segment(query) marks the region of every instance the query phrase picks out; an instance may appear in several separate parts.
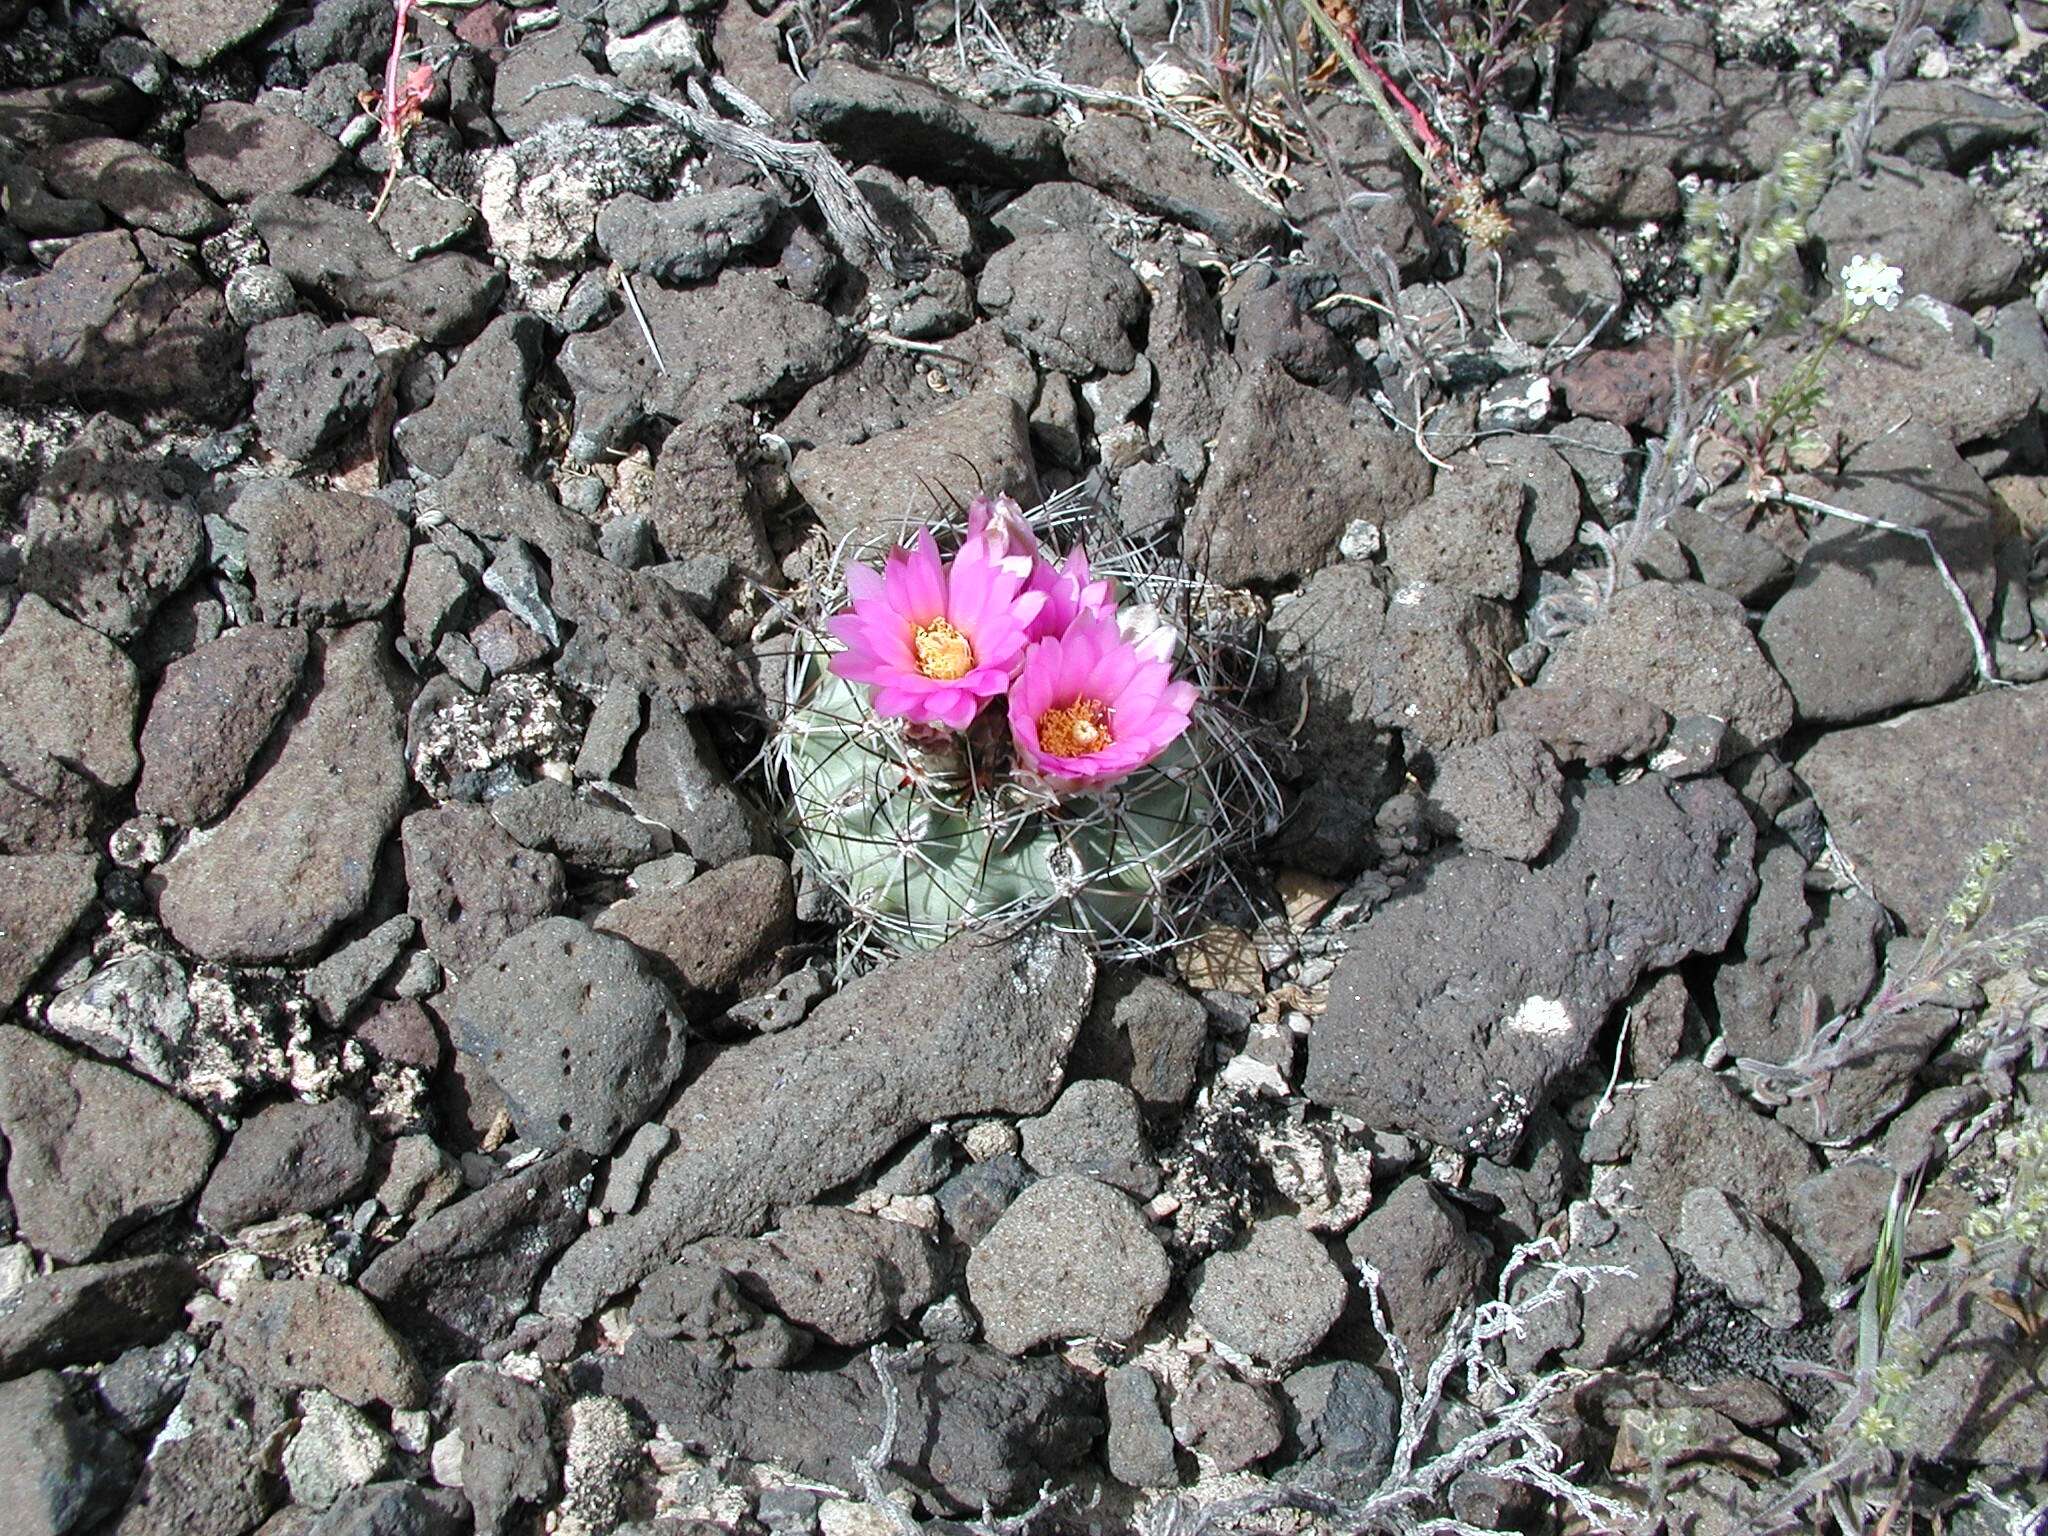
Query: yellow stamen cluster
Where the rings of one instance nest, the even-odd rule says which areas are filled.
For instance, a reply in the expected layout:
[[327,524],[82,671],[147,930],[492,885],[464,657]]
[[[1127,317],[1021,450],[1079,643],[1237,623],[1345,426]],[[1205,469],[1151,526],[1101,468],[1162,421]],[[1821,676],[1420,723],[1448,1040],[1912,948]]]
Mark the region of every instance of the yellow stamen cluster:
[[915,628],[913,644],[919,672],[925,677],[937,681],[953,681],[965,676],[974,666],[973,650],[968,638],[942,617]]
[[1109,728],[1109,710],[1100,700],[1083,698],[1068,706],[1049,709],[1040,715],[1037,724],[1040,748],[1050,755],[1069,758],[1091,755],[1109,746],[1114,739]]

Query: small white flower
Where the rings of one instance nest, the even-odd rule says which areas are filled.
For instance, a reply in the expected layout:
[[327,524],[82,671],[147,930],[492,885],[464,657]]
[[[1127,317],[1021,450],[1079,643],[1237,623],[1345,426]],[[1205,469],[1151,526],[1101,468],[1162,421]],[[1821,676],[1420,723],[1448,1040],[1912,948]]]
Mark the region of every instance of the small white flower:
[[1902,269],[1885,264],[1880,252],[1853,257],[1840,271],[1844,303],[1851,310],[1862,311],[1878,307],[1890,312],[1896,308],[1902,296]]

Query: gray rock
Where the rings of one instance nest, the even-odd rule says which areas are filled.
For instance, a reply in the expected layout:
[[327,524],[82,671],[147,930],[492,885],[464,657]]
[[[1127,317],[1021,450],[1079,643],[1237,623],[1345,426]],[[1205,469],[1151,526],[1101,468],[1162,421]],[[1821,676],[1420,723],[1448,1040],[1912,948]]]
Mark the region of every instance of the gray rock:
[[1562,777],[1547,748],[1533,734],[1505,729],[1485,740],[1444,753],[1429,798],[1430,809],[1469,848],[1524,862],[1533,862],[1543,857],[1563,818]]
[[556,360],[576,399],[575,432],[568,449],[571,459],[585,463],[612,447],[647,414],[686,422],[727,403],[749,405],[785,402],[838,369],[855,350],[855,337],[820,306],[806,302],[755,268],[723,270],[712,284],[677,290],[642,284],[635,292],[668,371],[657,370],[638,320],[624,313],[598,329],[570,337]]
[[1626,1176],[1651,1226],[1663,1237],[1678,1233],[1685,1197],[1696,1188],[1715,1188],[1734,1198],[1764,1222],[1783,1227],[1789,1217],[1791,1192],[1816,1168],[1812,1151],[1788,1129],[1755,1113],[1734,1087],[1696,1063],[1681,1061],[1666,1070],[1635,1100],[1633,1117],[1635,1149]]
[[49,144],[29,155],[29,161],[60,197],[95,200],[122,222],[175,239],[195,240],[219,231],[227,222],[226,212],[191,178],[144,147],[120,138],[88,135]]
[[241,336],[229,324],[220,294],[200,277],[177,246],[145,231],[92,235],[71,244],[44,273],[14,283],[0,302],[0,399],[17,402],[81,398],[159,407],[202,420],[225,420],[239,413],[248,393],[241,377]]
[[[0,735],[0,853],[15,855],[82,855],[96,868],[96,826],[99,789],[91,779],[32,744]],[[22,955],[27,955],[29,930],[23,928]],[[57,866],[44,866],[46,880]]]
[[1040,1175],[1077,1174],[1120,1188],[1140,1199],[1149,1199],[1159,1189],[1159,1172],[1147,1142],[1136,1099],[1126,1087],[1097,1079],[1072,1082],[1047,1114],[1020,1123],[1025,1160]]
[[1776,545],[1742,525],[1745,513],[1752,510],[1745,493],[1738,492],[1739,504],[1721,510],[1710,505],[1677,509],[1666,524],[1699,574],[1700,582],[1730,595],[1748,607],[1764,607],[1783,590],[1793,574],[1793,563]]
[[257,1526],[285,1497],[276,1469],[277,1450],[289,1421],[289,1406],[282,1390],[263,1384],[209,1350],[197,1364],[174,1417],[152,1447],[135,1490],[114,1531],[120,1536],[236,1536]]
[[610,1160],[605,1176],[601,1208],[608,1216],[626,1214],[637,1208],[651,1170],[674,1142],[674,1132],[660,1123],[649,1123],[640,1127]]
[[112,416],[98,416],[57,456],[36,492],[22,503],[29,536],[22,555],[21,586],[118,642],[131,639],[146,625],[164,600],[184,585],[198,564],[202,540],[200,515],[160,459],[140,453],[141,436]]
[[768,974],[779,951],[791,938],[795,920],[795,895],[788,864],[770,855],[753,855],[699,875],[684,886],[650,891],[614,904],[595,919],[594,927],[630,941],[653,961],[658,972],[673,984],[687,1011],[696,1014],[714,1011],[718,1002]]
[[317,1386],[358,1407],[375,1402],[394,1408],[417,1408],[426,1402],[426,1385],[412,1353],[360,1290],[318,1276],[276,1281],[254,1281],[245,1286],[222,1327],[217,1346],[224,1360],[247,1372],[256,1381],[288,1391]]
[[1345,1241],[1346,1250],[1358,1266],[1371,1265],[1380,1277],[1382,1303],[1392,1330],[1415,1370],[1435,1357],[1453,1314],[1475,1299],[1490,1262],[1490,1248],[1482,1237],[1470,1231],[1459,1213],[1428,1179],[1416,1175],[1405,1180],[1360,1223]]
[[409,463],[438,477],[450,474],[469,442],[481,438],[503,443],[522,459],[532,453],[536,436],[524,404],[542,363],[547,324],[535,315],[517,311],[497,317],[468,345],[435,391],[431,403],[401,420],[394,431],[397,443]]
[[311,186],[343,159],[343,150],[330,136],[295,115],[231,100],[208,102],[182,137],[185,168],[220,198],[239,203],[272,192],[297,193]]
[[1159,1408],[1157,1384],[1151,1374],[1135,1364],[1112,1368],[1104,1378],[1105,1401],[1108,1423],[1105,1453],[1110,1473],[1116,1480],[1131,1488],[1162,1488],[1178,1486],[1180,1480],[1174,1452],[1176,1442]]
[[815,137],[852,151],[858,158],[878,160],[907,175],[933,175],[1023,186],[1058,178],[1065,168],[1059,132],[1046,120],[978,107],[922,79],[838,57],[818,68],[790,94],[790,111]]
[[900,527],[929,521],[952,510],[945,488],[953,484],[962,461],[976,464],[986,493],[1013,496],[1023,505],[1035,505],[1040,497],[1025,408],[998,390],[981,390],[925,420],[872,436],[851,446],[820,445],[798,453],[791,466],[791,482],[824,524],[827,537],[836,542],[850,538],[859,544],[894,535]]
[[151,876],[161,919],[180,943],[204,958],[250,964],[292,959],[317,951],[337,929],[360,915],[368,903],[379,850],[402,812],[409,788],[400,735],[402,715],[396,679],[387,668],[383,638],[374,624],[338,630],[316,648],[309,694],[286,719],[278,753],[221,824],[205,838],[192,840]]
[[138,26],[150,42],[187,69],[197,69],[266,27],[282,6],[279,0],[230,0],[222,5],[199,4],[183,0],[122,0],[114,13]]
[[1897,1414],[1902,1445],[1914,1456],[1966,1462],[2032,1477],[2041,1475],[2048,1440],[2048,1367],[2023,1342],[2022,1326],[1993,1299],[2025,1289],[2029,1265],[2026,1255],[2007,1255],[1991,1278],[1978,1285],[1962,1283],[1942,1266],[1923,1266],[1910,1276],[1900,1296],[1898,1315],[1914,1319],[1909,1336],[1899,1342],[1920,1363]]
[[231,319],[245,330],[299,312],[300,302],[289,278],[275,267],[260,263],[237,271],[227,282],[224,293],[227,310]]
[[1308,575],[1335,559],[1338,539],[1351,521],[1360,517],[1383,525],[1418,505],[1430,492],[1430,470],[1413,446],[1369,412],[1354,409],[1295,381],[1277,364],[1266,363],[1247,371],[1223,418],[1211,469],[1188,520],[1183,540],[1188,556],[1214,580],[1234,585],[1291,580]]
[[65,616],[39,596],[22,596],[0,639],[0,737],[39,751],[82,773],[104,789],[121,789],[133,781],[139,765],[135,742],[140,686],[135,666],[105,636]]
[[1515,686],[1505,659],[1523,635],[1520,619],[1504,605],[1439,586],[1419,584],[1402,588],[1386,605],[1384,630],[1368,642],[1373,719],[1384,728],[1401,730],[1410,743],[1440,750],[1478,742],[1495,732],[1495,704]]
[[571,864],[596,869],[630,869],[666,851],[670,845],[659,829],[623,811],[610,809],[553,780],[543,779],[496,797],[490,804],[491,817],[523,846],[554,852]]
[[564,879],[560,861],[550,854],[523,849],[499,828],[488,811],[479,807],[450,805],[408,816],[401,830],[410,911],[419,921],[424,941],[442,965],[460,979],[476,973],[508,938],[553,913],[563,899]]
[[942,1273],[931,1240],[915,1228],[836,1207],[799,1206],[781,1213],[776,1230],[756,1239],[709,1238],[701,1247],[735,1278],[745,1295],[843,1348],[869,1344],[934,1302],[941,1288]]
[[1595,1242],[1580,1241],[1585,1232],[1575,1232],[1571,1252],[1573,1262],[1609,1266],[1622,1273],[1601,1276],[1581,1290],[1580,1339],[1562,1352],[1567,1365],[1594,1371],[1633,1360],[1663,1332],[1674,1312],[1678,1272],[1657,1232],[1639,1218],[1624,1215],[1609,1222],[1602,1216],[1597,1224],[1601,1229]]
[[1263,250],[1278,255],[1287,244],[1284,219],[1236,185],[1181,134],[1121,117],[1101,115],[1090,117],[1066,137],[1065,150],[1075,179],[1124,201],[1139,210],[1202,231],[1231,257],[1249,257]]
[[1256,1222],[1248,1241],[1240,1249],[1208,1258],[1194,1286],[1190,1304],[1195,1317],[1219,1343],[1282,1370],[1311,1353],[1335,1325],[1350,1294],[1349,1284],[1318,1238],[1296,1218],[1282,1216]]
[[1827,245],[1829,270],[1836,273],[1852,256],[1876,250],[1904,270],[1908,287],[1966,311],[2013,297],[2026,259],[2019,247],[2000,237],[1996,215],[1967,181],[1943,172],[1873,154],[1868,176],[1832,184],[1809,219],[1811,232]]
[[1093,1007],[1074,1049],[1069,1074],[1075,1078],[1104,1078],[1127,1086],[1146,1110],[1173,1113],[1183,1108],[1192,1093],[1208,1029],[1208,1015],[1198,999],[1174,983],[1129,968],[1106,971],[1098,984]]
[[1310,1038],[1305,1090],[1313,1100],[1357,1115],[1376,1129],[1410,1131],[1496,1159],[1511,1159],[1555,1077],[1583,1059],[1613,1006],[1648,972],[1724,946],[1754,888],[1754,828],[1735,796],[1718,782],[1669,784],[1650,776],[1624,787],[1585,790],[1569,804],[1560,848],[1538,872],[1488,854],[1440,861],[1414,887],[1381,907],[1357,933],[1332,982],[1328,1009]]
[[981,1316],[989,1344],[1007,1354],[1021,1354],[1041,1342],[1074,1338],[1099,1338],[1115,1343],[1131,1339],[1144,1325],[1166,1293],[1171,1271],[1163,1247],[1129,1196],[1086,1177],[1059,1174],[1026,1188],[974,1248],[967,1265],[968,1295]]
[[1871,146],[1878,154],[1896,157],[1917,166],[1964,174],[1999,149],[2041,141],[2044,125],[2040,110],[1984,94],[1962,80],[1914,79],[1895,80],[1887,89],[1884,110],[1872,133]]
[[57,1536],[92,1525],[114,1511],[124,1498],[133,1472],[133,1453],[121,1439],[78,1413],[67,1395],[62,1378],[46,1369],[14,1381],[0,1382],[0,1507],[8,1510],[11,1528],[22,1536]]
[[407,1482],[384,1482],[349,1491],[308,1527],[305,1536],[456,1536],[468,1523],[469,1507],[461,1491],[423,1487]]
[[[1087,1455],[1101,1435],[1100,1398],[1094,1383],[1059,1359],[1017,1361],[973,1345],[943,1344],[893,1356],[887,1363],[901,1406],[898,1437],[883,1476],[903,1476],[951,1510],[1003,1509],[1031,1501],[1046,1480],[1060,1482]],[[775,1462],[805,1477],[844,1487],[856,1478],[855,1461],[878,1442],[883,1413],[873,1368],[865,1359],[831,1371],[764,1369],[724,1372],[708,1367],[692,1346],[636,1335],[621,1356],[593,1359],[601,1389],[634,1404],[699,1453]]]
[[213,1128],[199,1113],[162,1090],[129,1073],[72,1054],[23,1029],[0,1026],[0,1130],[8,1141],[7,1185],[21,1237],[60,1263],[83,1262],[126,1231],[180,1206],[196,1192],[213,1160]]
[[1562,760],[1595,766],[1647,756],[1663,741],[1670,720],[1663,710],[1633,694],[1600,685],[1569,688],[1541,686],[1514,690],[1500,699],[1495,715],[1501,732],[1525,732],[1539,740]]
[[764,241],[783,208],[781,200],[770,192],[751,187],[737,187],[656,203],[630,192],[611,199],[598,214],[594,235],[605,255],[628,272],[645,274],[660,283],[679,284],[705,279]]
[[1279,1403],[1270,1389],[1239,1379],[1214,1364],[1202,1367],[1175,1395],[1171,1411],[1175,1438],[1220,1475],[1240,1471],[1278,1450],[1284,1438],[1284,1424]]
[[29,1280],[0,1307],[0,1379],[44,1368],[107,1361],[131,1346],[153,1343],[173,1331],[183,1317],[185,1304],[200,1284],[198,1272],[185,1260],[167,1254],[98,1264],[77,1264]]
[[251,765],[293,696],[309,652],[309,638],[304,630],[249,624],[219,637],[169,665],[158,684],[140,735],[142,774],[136,790],[137,809],[186,826],[203,826],[225,813],[241,789]]
[[495,72],[491,116],[507,138],[522,140],[550,126],[608,125],[625,116],[630,108],[614,98],[570,85],[540,91],[535,88],[581,77],[599,77],[600,33],[585,21],[565,19],[564,24],[529,36],[505,54]]
[[947,1226],[956,1242],[969,1249],[976,1246],[1033,1179],[1020,1157],[1005,1152],[976,1162],[945,1181],[935,1194]]
[[496,1371],[478,1368],[458,1370],[447,1379],[449,1411],[461,1450],[462,1489],[473,1509],[478,1536],[499,1536],[519,1503],[542,1504],[554,1490],[559,1466],[550,1435],[546,1401],[538,1387]]
[[[1935,702],[1960,690],[1975,674],[1974,650],[1968,629],[1922,541],[1826,517],[1817,525],[1791,587],[1773,606],[1758,637],[1790,689],[1801,721],[1841,725],[1888,714],[1903,706]],[[1915,422],[1849,455],[1840,478],[1823,498],[1861,513],[1929,531],[1982,626],[1989,619],[1994,589],[1995,502],[1985,484],[1936,430]]]
[[696,859],[707,865],[722,866],[768,847],[767,832],[757,812],[737,792],[705,728],[665,696],[647,699],[645,728],[634,749],[631,782],[637,792],[635,807],[639,813],[662,821]]
[[1400,1401],[1373,1370],[1358,1362],[1345,1360],[1307,1367],[1288,1376],[1282,1384],[1293,1415],[1292,1433],[1296,1454],[1291,1468],[1305,1485],[1340,1496],[1375,1492],[1391,1467],[1400,1414]]
[[[1602,238],[1575,227],[1554,211],[1515,199],[1504,208],[1513,230],[1498,252],[1500,280],[1493,260],[1472,263],[1447,288],[1473,312],[1486,314],[1509,335],[1538,348],[1570,348],[1587,339],[1594,329],[1623,299],[1622,279]],[[1434,328],[1425,323],[1424,332],[1449,342],[1458,325],[1447,306],[1431,306]]]
[[[494,541],[516,537],[554,561],[571,552],[595,553],[598,541],[588,521],[562,508],[547,485],[528,476],[515,449],[493,437],[482,435],[465,443],[449,476],[420,491],[419,509],[439,513],[462,532],[476,539]],[[475,568],[485,563],[464,553],[463,564]]]
[[53,955],[98,898],[97,855],[29,854],[0,856],[0,1009],[11,1009],[46,961]]
[[453,1008],[453,1022],[461,1047],[480,1061],[505,1093],[517,1132],[529,1144],[550,1149],[566,1143],[601,1156],[656,1110],[682,1071],[687,1038],[686,1021],[673,995],[631,945],[563,916],[538,921],[504,941],[489,960],[465,978]]
[[983,268],[976,294],[982,308],[997,317],[1005,332],[1048,367],[1079,376],[1101,371],[1122,372],[1133,367],[1137,355],[1128,334],[1144,315],[1145,289],[1124,259],[1091,235],[1062,231],[1024,236],[996,253]]
[[362,1289],[407,1323],[407,1330],[433,1355],[459,1359],[474,1359],[485,1347],[504,1339],[527,1307],[542,1271],[586,1225],[591,1159],[572,1147],[497,1181],[416,1223],[399,1242],[378,1256],[361,1275]]
[[233,521],[248,532],[247,560],[259,607],[266,621],[305,625],[336,624],[374,617],[388,609],[404,582],[411,532],[385,501],[293,481],[263,480],[247,482],[234,498]]
[[257,427],[265,447],[284,458],[308,462],[340,444],[367,418],[382,389],[382,374],[368,338],[351,324],[324,326],[313,316],[300,314],[264,322],[250,332],[247,344],[250,373],[256,382],[254,409]]
[[283,1103],[270,1106],[244,1122],[235,1133],[205,1187],[198,1206],[200,1219],[217,1232],[226,1232],[280,1215],[323,1210],[361,1193],[369,1177],[372,1147],[368,1122],[360,1106],[350,1099],[336,1099],[318,1104]]
[[1531,500],[1519,475],[1503,469],[1438,476],[1430,495],[1414,508],[1388,522],[1385,533],[1388,562],[1397,581],[1437,582],[1474,595],[1513,600],[1521,590],[1522,556],[1519,532]]
[[401,913],[344,947],[305,974],[304,989],[330,1027],[342,1027],[374,988],[390,973],[419,928],[413,917]]
[[113,1425],[132,1440],[147,1440],[164,1422],[186,1390],[200,1350],[190,1334],[173,1332],[159,1344],[131,1347],[98,1371],[94,1384],[98,1398]]
[[407,263],[382,233],[350,209],[282,193],[263,196],[250,205],[249,214],[275,265],[301,287],[313,291],[348,312],[370,315],[412,332],[432,346],[474,335],[502,294],[505,276],[472,256],[450,253]]
[[283,1448],[282,1470],[294,1502],[314,1510],[325,1510],[353,1490],[375,1482],[391,1470],[390,1438],[359,1409],[317,1387],[304,1393],[300,1405],[300,1425]]
[[[774,568],[774,557],[763,519],[763,505],[752,470],[759,440],[748,413],[728,405],[677,426],[662,444],[656,463],[655,489],[648,515],[662,550],[675,560],[719,554],[750,575],[765,576]],[[620,564],[646,563],[609,557]]]
[[1683,1201],[1674,1246],[1737,1305],[1756,1314],[1768,1327],[1781,1330],[1796,1327],[1802,1318],[1799,1269],[1790,1252],[1740,1202],[1714,1187],[1688,1191]]
[[1035,1113],[1051,1101],[1092,992],[1093,967],[1070,942],[1045,935],[1002,945],[956,943],[884,966],[819,1005],[802,1025],[727,1049],[686,1086],[664,1118],[679,1140],[655,1174],[641,1212],[586,1234],[547,1280],[541,1307],[551,1315],[583,1318],[700,1236],[752,1229],[773,1206],[801,1203],[867,1170],[912,1130],[971,1113]]
[[1543,688],[1609,688],[1675,715],[1712,715],[1728,721],[1733,749],[1739,754],[1767,745],[1785,734],[1793,720],[1793,697],[1748,630],[1739,604],[1712,589],[1686,583],[1646,582],[1620,590],[1589,625],[1573,633],[1554,651],[1539,680]]
[[1202,272],[1176,248],[1163,242],[1146,251],[1146,267],[1158,275],[1147,280],[1152,302],[1145,352],[1157,376],[1149,433],[1163,463],[1190,484],[1201,480],[1210,461],[1210,444],[1217,439],[1228,407],[1239,391],[1244,374],[1226,347],[1221,309]]
[[[2048,684],[1995,690],[1875,724],[1826,734],[1794,763],[1825,815],[1830,836],[1877,897],[1915,935],[1925,933],[1949,903],[1981,848],[2019,832],[2018,847],[2000,882],[1990,923],[2003,928],[2048,909],[2048,798],[2029,761],[2048,721]],[[1971,786],[1967,796],[1950,792],[1963,781]]]
[[651,695],[663,695],[685,712],[708,708],[742,708],[756,702],[754,684],[734,654],[690,611],[680,592],[647,574],[622,570],[593,555],[563,552],[553,556],[554,605],[561,618],[594,631],[612,675]]

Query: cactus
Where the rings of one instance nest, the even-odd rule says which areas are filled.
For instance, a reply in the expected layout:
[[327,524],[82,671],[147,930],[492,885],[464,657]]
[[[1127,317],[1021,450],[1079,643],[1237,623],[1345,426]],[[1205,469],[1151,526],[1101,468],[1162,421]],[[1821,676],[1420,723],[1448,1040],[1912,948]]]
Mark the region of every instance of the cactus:
[[845,602],[839,561],[794,603],[796,634],[786,654],[782,714],[768,746],[770,769],[785,797],[788,835],[808,871],[841,900],[854,919],[845,941],[853,953],[927,948],[963,931],[1003,934],[1037,921],[1090,940],[1105,957],[1126,958],[1157,952],[1184,938],[1232,854],[1273,823],[1277,797],[1245,730],[1217,692],[1216,648],[1192,614],[1198,589],[1157,559],[1123,541],[1109,519],[1069,496],[1039,510],[1036,526],[1085,531],[1099,569],[1113,569],[1128,598],[1174,612],[1204,696],[1188,731],[1152,763],[1098,793],[1057,797],[1013,772],[1000,707],[985,713],[966,734],[876,716],[868,706],[868,690],[827,672],[823,621]]

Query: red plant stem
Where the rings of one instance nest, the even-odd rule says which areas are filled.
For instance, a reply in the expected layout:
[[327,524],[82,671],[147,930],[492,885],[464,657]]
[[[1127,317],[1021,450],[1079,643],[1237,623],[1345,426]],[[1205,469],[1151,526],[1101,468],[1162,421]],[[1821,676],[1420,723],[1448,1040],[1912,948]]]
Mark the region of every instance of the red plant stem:
[[400,133],[397,104],[402,92],[401,71],[411,12],[417,0],[397,0],[393,40],[387,64],[380,110],[380,118],[388,136],[395,137]]
[[1449,154],[1448,146],[1433,128],[1424,112],[1406,94],[1363,44],[1357,28],[1345,29],[1347,41],[1355,57],[1375,78],[1381,87],[1406,115],[1420,145],[1433,161],[1445,161]]

